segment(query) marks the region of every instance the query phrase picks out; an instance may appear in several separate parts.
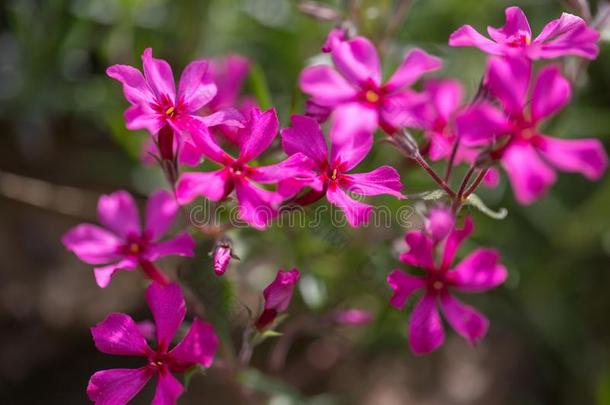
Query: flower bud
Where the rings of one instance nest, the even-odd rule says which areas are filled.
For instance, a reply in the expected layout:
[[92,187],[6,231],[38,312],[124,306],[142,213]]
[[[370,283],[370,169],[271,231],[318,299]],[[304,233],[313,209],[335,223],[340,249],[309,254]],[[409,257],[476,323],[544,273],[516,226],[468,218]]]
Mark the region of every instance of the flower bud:
[[292,298],[294,289],[300,278],[300,273],[295,267],[289,271],[279,270],[275,278],[265,289],[263,293],[265,301],[264,309],[255,324],[256,328],[260,331],[264,329],[274,321],[278,314],[285,311],[288,307]]

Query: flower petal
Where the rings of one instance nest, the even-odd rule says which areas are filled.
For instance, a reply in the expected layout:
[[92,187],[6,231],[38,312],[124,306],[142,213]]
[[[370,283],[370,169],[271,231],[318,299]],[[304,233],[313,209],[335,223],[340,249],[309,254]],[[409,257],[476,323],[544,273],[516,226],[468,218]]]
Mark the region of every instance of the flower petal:
[[445,336],[441,319],[436,305],[436,296],[426,293],[422,297],[416,304],[410,317],[408,331],[410,349],[417,355],[421,355],[429,353],[435,350],[443,344]]
[[396,170],[389,166],[382,166],[370,172],[353,174],[344,174],[341,183],[341,187],[353,193],[363,195],[376,195],[387,194],[401,199],[406,197],[401,193],[402,185],[400,176]]
[[464,219],[464,224],[462,228],[455,227],[449,234],[445,243],[441,267],[444,269],[449,269],[461,244],[467,238],[471,235],[474,229],[474,223],[471,216],[466,216]]
[[145,256],[150,261],[154,261],[165,256],[174,255],[190,257],[194,256],[195,242],[191,236],[186,231],[181,233],[180,233],[173,238],[150,246],[148,251]]
[[145,356],[151,351],[144,337],[140,332],[137,325],[131,317],[125,314],[119,313],[112,313],[106,317],[106,319],[90,329],[97,349],[103,353],[115,355],[138,356]]
[[497,251],[493,249],[480,248],[474,251],[461,261],[449,274],[452,280],[452,284],[461,291],[468,292],[482,292],[497,287],[505,281],[508,275],[506,268],[500,262],[500,257]]
[[318,105],[331,107],[343,102],[351,100],[355,98],[357,94],[356,89],[349,83],[335,70],[329,66],[325,65],[316,65],[304,69],[300,75],[299,80],[299,84],[302,91],[312,97]]
[[90,379],[87,389],[87,394],[90,400],[97,405],[125,405],[141,390],[151,377],[153,373],[146,367],[136,369],[114,369],[99,371],[94,374]]
[[536,146],[545,158],[557,168],[563,171],[580,173],[590,180],[599,180],[605,172],[608,166],[608,156],[602,143],[596,139],[562,139],[545,136],[539,136]]
[[169,192],[165,190],[159,190],[150,196],[147,202],[146,209],[146,215],[145,228],[150,234],[152,241],[155,241],[165,234],[174,222],[178,209],[178,205],[173,195]]
[[89,264],[99,264],[111,262],[120,258],[117,252],[122,243],[115,235],[104,229],[98,226],[89,224],[81,224],[68,231],[62,238],[62,242],[66,248],[76,254],[79,259]]
[[489,62],[485,79],[485,84],[491,91],[502,103],[508,112],[519,117],[523,115],[531,74],[531,62],[525,58],[493,57]]
[[569,82],[561,73],[559,67],[551,65],[543,68],[538,74],[534,88],[531,101],[532,119],[536,121],[554,114],[561,109],[568,103],[571,96],[571,87]]
[[126,258],[116,263],[100,267],[94,268],[94,275],[96,282],[99,287],[104,288],[108,286],[112,277],[117,270],[131,270],[137,267],[138,263],[134,259],[130,258]]
[[254,168],[254,172],[248,176],[249,178],[260,183],[274,183],[288,178],[292,178],[297,180],[310,181],[318,175],[314,170],[316,166],[310,159],[301,153],[297,153],[290,156],[286,159],[276,164],[265,166],[261,166]]
[[160,117],[152,108],[145,104],[141,104],[137,105],[134,105],[127,109],[124,114],[127,129],[134,130],[139,130],[143,129],[148,131],[151,134],[156,135],[165,124],[165,120]]
[[530,204],[542,196],[555,181],[556,177],[555,172],[544,163],[535,150],[530,144],[522,143],[515,143],[507,148],[502,158],[502,164],[508,175],[516,198],[519,203],[526,205]]
[[211,367],[218,345],[218,338],[212,325],[197,318],[195,318],[185,337],[170,353],[173,362],[179,364],[180,368],[188,368],[193,365],[199,364],[207,368]]
[[157,350],[167,350],[185,316],[186,310],[185,302],[180,288],[178,284],[172,284],[164,285],[154,282],[146,290],[145,297],[153,315],[156,327],[157,343],[158,343]]
[[106,73],[108,76],[122,83],[125,97],[131,104],[146,104],[154,102],[154,95],[146,82],[144,77],[140,71],[132,66],[124,65],[114,65],[107,68]]
[[300,278],[300,272],[295,268],[293,268],[289,271],[284,271],[281,269],[277,272],[276,276],[272,282],[264,289],[263,294],[265,301],[264,309],[273,309],[278,313],[286,311],[291,301],[293,295],[294,289]]
[[98,217],[101,223],[106,227],[110,229],[123,238],[126,238],[131,235],[139,235],[141,232],[139,214],[136,204],[132,196],[126,191],[120,190],[108,195],[102,195],[99,199],[97,209]]
[[228,170],[224,168],[217,171],[211,172],[190,172],[182,174],[176,186],[176,195],[179,204],[184,205],[189,203],[194,200],[197,196],[201,195],[212,201],[219,201],[225,198],[232,190],[232,184],[230,181]]
[[496,42],[501,43],[507,42],[511,37],[515,37],[519,35],[526,35],[531,37],[531,29],[527,18],[523,11],[518,7],[514,6],[512,7],[508,7],[505,11],[506,21],[504,26],[500,28],[488,27],[487,30],[489,34]]
[[426,216],[425,223],[425,231],[432,237],[433,241],[437,243],[443,240],[454,229],[455,223],[455,216],[449,208],[442,205],[438,205],[430,208]]
[[269,222],[277,216],[277,206],[281,203],[282,198],[279,194],[259,188],[244,179],[240,179],[235,185],[236,194],[239,206],[239,213],[240,219],[244,221],[253,227],[259,230],[264,230],[267,226]]
[[432,239],[421,231],[410,231],[405,236],[405,241],[409,250],[400,254],[400,260],[405,263],[415,267],[426,269],[430,269],[434,268],[433,249],[434,248]]
[[436,113],[445,123],[449,122],[451,118],[458,109],[461,103],[463,96],[463,87],[459,81],[450,79],[444,79],[440,80],[427,80],[424,88]]
[[151,405],[176,405],[177,400],[184,391],[184,388],[180,382],[169,372],[159,372],[158,375],[156,391]]
[[328,148],[320,125],[313,119],[305,116],[297,115],[291,115],[291,126],[281,130],[282,146],[287,155],[292,155],[296,153],[302,153],[320,165],[327,161],[328,157]]
[[241,134],[239,138],[240,161],[245,163],[257,158],[262,152],[268,148],[276,136],[279,128],[279,121],[275,109],[270,109],[263,112],[256,108],[251,110],[250,119],[244,128],[240,132]]
[[238,54],[231,54],[221,59],[216,59],[212,61],[209,68],[213,78],[218,88],[218,92],[209,105],[214,111],[220,108],[234,105],[238,101],[239,93],[250,69],[250,63],[248,59]]
[[357,227],[368,222],[373,211],[373,207],[355,200],[350,197],[342,190],[338,187],[334,186],[335,187],[329,187],[326,193],[327,201],[341,209],[344,213],[349,224],[353,227]]
[[191,136],[193,142],[200,154],[202,154],[209,159],[217,163],[225,165],[235,160],[223,150],[213,138],[207,126],[199,119],[189,119],[184,122],[185,129]]
[[442,60],[420,49],[417,48],[412,50],[406,55],[404,60],[400,66],[383,87],[387,91],[392,92],[404,87],[412,85],[424,74],[430,72],[440,69],[442,65]]
[[377,115],[376,111],[361,104],[357,103],[349,103],[337,108],[332,115],[330,132],[331,148],[331,164],[334,162],[341,162],[343,171],[351,170],[363,160],[371,149],[373,140],[373,133],[377,125]]
[[452,33],[449,38],[449,45],[453,47],[457,47],[474,46],[491,55],[502,55],[502,46],[501,46],[478,32],[470,25],[464,25]]
[[533,42],[536,51],[530,56],[534,58],[554,58],[569,55],[575,55],[590,59],[595,59],[600,51],[597,43],[599,39],[599,34],[596,30],[589,28],[584,20],[577,16],[567,13],[562,13],[559,19],[554,20],[547,24]]
[[380,63],[377,52],[373,44],[367,39],[363,37],[356,37],[350,40],[335,43],[331,52],[332,58],[335,65],[340,72],[345,77],[352,83],[362,85],[371,81],[376,85],[380,85],[381,76]]
[[488,103],[484,102],[480,102],[470,106],[456,117],[456,129],[461,139],[466,146],[475,146],[488,144],[495,140],[497,136],[509,133],[511,129],[507,116],[502,111]]
[[179,94],[179,100],[183,102],[188,112],[196,112],[211,101],[217,93],[217,88],[213,80],[209,70],[209,62],[206,60],[198,60],[188,64],[182,73],[180,78],[178,94]]
[[397,309],[403,309],[408,298],[417,290],[425,287],[425,281],[419,277],[412,276],[398,269],[394,269],[387,277],[387,282],[394,292],[393,295],[390,299],[390,304]]
[[143,53],[142,56],[143,67],[146,80],[158,99],[162,99],[166,96],[173,104],[175,101],[175,84],[172,70],[169,64],[165,60],[153,58],[152,48],[146,48]]
[[441,294],[441,306],[446,319],[456,332],[469,341],[473,345],[477,344],[487,333],[489,322],[485,316],[471,306],[464,304],[448,293]]

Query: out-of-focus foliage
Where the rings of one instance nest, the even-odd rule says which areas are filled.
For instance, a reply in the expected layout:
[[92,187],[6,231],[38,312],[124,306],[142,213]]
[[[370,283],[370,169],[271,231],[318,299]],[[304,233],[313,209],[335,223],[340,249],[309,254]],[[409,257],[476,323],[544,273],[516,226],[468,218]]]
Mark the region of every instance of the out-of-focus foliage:
[[[490,335],[475,352],[458,338],[437,354],[417,359],[408,352],[405,335],[407,315],[389,307],[385,277],[391,269],[401,266],[396,259],[404,230],[398,226],[360,229],[332,228],[326,214],[318,225],[300,228],[276,224],[267,232],[241,230],[232,232],[241,261],[230,272],[231,281],[249,287],[240,292],[213,277],[209,260],[179,271],[203,298],[218,308],[217,323],[232,315],[244,321],[246,303],[255,312],[261,289],[279,267],[298,267],[304,273],[285,325],[304,314],[324,314],[337,307],[364,307],[377,316],[372,326],[326,338],[308,334],[297,341],[286,372],[269,377],[251,369],[241,377],[245,384],[277,395],[275,404],[296,403],[294,398],[309,398],[311,403],[386,403],[610,404],[610,177],[592,184],[578,176],[563,174],[548,196],[529,208],[516,205],[504,177],[498,189],[481,191],[480,196],[491,209],[508,208],[508,218],[499,222],[467,207],[478,220],[473,244],[497,246],[511,274],[505,286],[485,296],[467,298],[491,318]],[[171,62],[177,72],[193,58],[221,56],[232,51],[249,57],[256,66],[245,88],[265,106],[275,105],[284,126],[292,113],[301,111],[303,99],[295,86],[301,67],[320,58],[319,49],[332,23],[318,22],[299,13],[293,0],[5,0],[0,7],[0,89],[1,169],[85,189],[107,191],[121,187],[145,194],[165,183],[157,168],[140,166],[141,144],[147,135],[125,130],[122,114],[126,105],[118,84],[104,76],[106,66],[116,63],[139,65],[139,55],[146,46]],[[525,9],[535,32],[566,9],[557,1],[433,0],[413,1],[394,34],[386,36],[398,0],[359,0],[355,18],[364,33],[383,45],[385,72],[392,71],[409,47],[419,46],[443,58],[446,65],[438,75],[456,77],[464,83],[470,97],[475,92],[484,68],[484,55],[473,49],[447,47],[447,37],[465,22],[479,28],[502,25],[505,7],[514,3]],[[610,142],[610,46],[602,42],[601,53],[579,80],[572,103],[544,129],[549,133],[566,137],[599,137],[607,146]],[[8,404],[35,403],[48,395],[62,403],[84,403],[84,374],[72,379],[73,373],[118,366],[93,357],[95,363],[80,367],[62,360],[66,349],[58,348],[44,361],[27,360],[33,365],[12,381],[8,365],[0,367],[0,380],[11,381]],[[400,171],[407,194],[431,189],[431,183],[387,145],[378,144],[364,163],[369,168],[391,163]],[[84,325],[52,327],[44,315],[19,318],[3,304],[2,323],[28,328],[32,319],[55,334],[71,334],[64,344],[89,353],[91,344]],[[28,257],[28,250],[9,252],[4,266],[20,267],[3,275],[8,285],[40,271]],[[211,398],[231,398],[231,387],[195,377],[184,403],[201,403],[208,390],[228,391]],[[51,370],[58,385],[76,384],[63,395],[40,379]],[[254,358],[254,365],[266,368],[266,352],[272,350],[272,338]],[[14,211],[28,217],[28,209],[0,199],[2,212]],[[26,287],[22,300],[35,300],[40,287]],[[403,202],[379,198],[395,214]],[[16,222],[34,234],[41,223]],[[331,1],[326,3],[341,10],[350,1]],[[48,243],[57,258],[61,250],[59,243]],[[201,257],[212,244],[202,237]],[[11,332],[2,330],[2,341],[11,342]],[[11,228],[2,226],[3,239],[10,237]],[[330,364],[314,359],[336,356]],[[231,301],[234,296],[245,297],[243,302]],[[232,331],[220,329],[227,340]],[[55,267],[67,263],[56,258]],[[126,293],[116,286],[115,294]],[[15,254],[27,259],[13,260]]]

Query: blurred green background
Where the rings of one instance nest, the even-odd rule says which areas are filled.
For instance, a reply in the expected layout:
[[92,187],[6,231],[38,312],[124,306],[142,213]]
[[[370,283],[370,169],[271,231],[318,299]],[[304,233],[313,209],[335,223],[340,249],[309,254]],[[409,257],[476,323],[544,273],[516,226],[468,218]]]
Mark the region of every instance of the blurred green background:
[[[159,168],[140,165],[140,145],[147,134],[126,131],[122,115],[126,104],[118,84],[103,74],[108,65],[121,62],[140,67],[139,55],[146,46],[173,64],[175,74],[192,59],[240,52],[258,66],[245,87],[261,96],[266,85],[284,126],[303,101],[296,86],[299,71],[316,56],[332,23],[317,21],[300,13],[294,0],[3,0],[0,5],[0,353],[0,404],[87,404],[85,389],[89,376],[98,369],[137,366],[129,360],[96,352],[87,329],[112,311],[128,312],[139,320],[149,316],[142,295],[144,284],[138,272],[120,274],[105,291],[95,287],[90,267],[79,262],[60,245],[61,234],[82,220],[95,221],[96,196],[123,187],[142,197],[164,183]],[[529,208],[515,205],[505,177],[498,188],[480,193],[491,208],[508,207],[509,217],[499,222],[474,211],[477,230],[461,254],[478,245],[497,246],[511,274],[505,285],[490,293],[464,298],[491,318],[490,334],[475,350],[450,331],[444,348],[429,356],[415,359],[409,352],[406,339],[408,313],[389,308],[385,275],[400,264],[395,257],[404,228],[334,229],[325,222],[309,230],[276,225],[264,233],[249,230],[231,231],[242,260],[230,272],[232,291],[226,294],[229,284],[214,279],[207,255],[212,242],[201,236],[200,260],[181,264],[180,277],[205,299],[224,299],[214,317],[221,331],[238,343],[246,316],[241,301],[256,310],[262,289],[278,268],[297,266],[304,275],[284,327],[288,329],[310,314],[323,315],[337,307],[362,307],[375,313],[376,322],[364,328],[296,331],[284,368],[276,370],[269,361],[280,339],[266,341],[254,355],[253,365],[269,377],[251,371],[242,378],[256,390],[268,392],[271,404],[610,404],[610,177],[592,184],[579,176],[563,174],[547,197]],[[485,25],[502,26],[505,6],[518,5],[524,9],[535,33],[563,11],[578,12],[560,1],[430,0],[412,2],[396,31],[383,41],[384,71],[391,72],[409,47],[419,46],[445,59],[445,68],[435,75],[459,78],[472,96],[484,69],[484,55],[478,50],[447,47],[447,38],[454,29],[468,22],[483,32]],[[603,41],[601,54],[578,79],[572,103],[545,128],[547,134],[569,137],[598,137],[610,145],[610,47]],[[382,0],[336,1],[325,3],[344,11],[350,4],[361,33],[380,41],[387,33],[401,1]],[[205,376],[196,376],[180,403],[239,404],[234,387],[214,368]],[[388,145],[378,144],[362,166],[390,163],[400,171],[407,193],[428,190],[433,186],[418,168],[408,164]],[[149,386],[133,403],[149,403],[152,392]],[[401,203],[383,198],[375,201],[397,209]],[[602,3],[591,3],[594,16]],[[607,24],[603,37],[610,37]]]

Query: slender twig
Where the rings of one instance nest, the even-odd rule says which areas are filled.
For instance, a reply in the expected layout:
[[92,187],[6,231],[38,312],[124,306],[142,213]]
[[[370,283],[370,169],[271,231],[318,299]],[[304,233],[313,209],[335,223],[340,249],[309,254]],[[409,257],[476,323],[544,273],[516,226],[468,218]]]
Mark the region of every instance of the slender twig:
[[489,169],[490,168],[485,168],[480,171],[478,175],[468,189],[464,192],[463,197],[464,198],[466,198],[475,191],[484,179]]
[[460,139],[461,138],[457,137],[453,145],[450,157],[447,164],[444,178],[445,182],[449,183],[450,181],[451,176],[454,163],[457,153],[458,148],[459,148]]
[[413,158],[431,177],[450,197],[455,198],[456,194],[446,182],[436,173],[418,152]]

